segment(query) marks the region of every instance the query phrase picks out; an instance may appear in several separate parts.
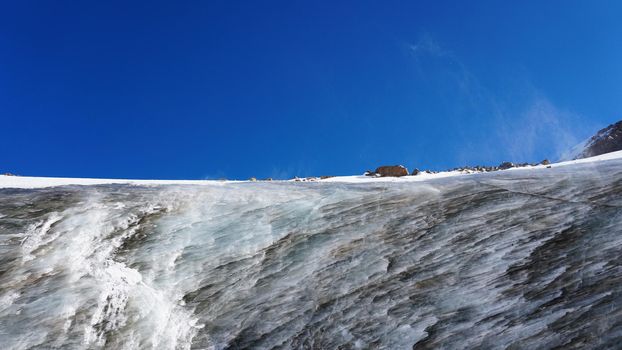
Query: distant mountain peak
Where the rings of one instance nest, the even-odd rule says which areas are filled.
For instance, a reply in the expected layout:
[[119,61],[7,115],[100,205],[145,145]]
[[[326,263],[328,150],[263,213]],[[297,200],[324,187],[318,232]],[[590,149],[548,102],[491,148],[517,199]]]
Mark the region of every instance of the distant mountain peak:
[[572,149],[569,155],[564,157],[569,160],[574,159],[578,159],[591,157],[603,154],[622,150],[622,120],[598,131],[595,135],[576,146]]

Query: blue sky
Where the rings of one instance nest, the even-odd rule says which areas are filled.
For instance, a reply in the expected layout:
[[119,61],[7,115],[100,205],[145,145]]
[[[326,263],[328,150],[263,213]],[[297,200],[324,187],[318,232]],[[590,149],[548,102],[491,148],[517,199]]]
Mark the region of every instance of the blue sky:
[[209,178],[287,177],[332,174],[358,174],[382,164],[403,164],[408,167],[442,169],[468,164],[499,164],[502,160],[533,161],[556,157],[568,147],[622,117],[622,1],[526,1],[514,3],[497,1],[372,1],[318,1],[247,2],[221,1],[130,2],[122,1],[26,1],[3,1],[0,25],[0,171],[39,176],[194,179]]

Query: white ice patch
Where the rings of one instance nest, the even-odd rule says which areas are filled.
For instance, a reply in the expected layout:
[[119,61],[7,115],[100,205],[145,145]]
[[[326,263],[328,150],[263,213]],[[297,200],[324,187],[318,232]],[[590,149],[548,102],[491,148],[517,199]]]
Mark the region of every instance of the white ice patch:
[[49,233],[51,226],[62,219],[64,217],[53,211],[44,222],[30,226],[24,234],[25,238],[22,242],[23,258],[24,261],[29,261],[35,258],[33,252],[40,247],[48,244],[59,236],[58,232]]

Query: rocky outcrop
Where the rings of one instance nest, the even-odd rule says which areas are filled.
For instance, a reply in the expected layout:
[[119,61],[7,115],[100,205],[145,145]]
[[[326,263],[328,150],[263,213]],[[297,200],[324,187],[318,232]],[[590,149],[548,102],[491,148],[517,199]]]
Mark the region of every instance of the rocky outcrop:
[[[502,170],[506,170],[512,168],[518,168],[542,165],[548,166],[550,162],[547,158],[538,163],[530,163],[522,162],[524,163],[503,162],[497,166],[481,166],[483,165],[457,167],[452,169],[448,169],[448,171],[455,171],[467,174],[476,173],[492,172]],[[377,177],[388,176],[404,176],[409,175],[407,169],[399,164],[395,166],[382,166],[373,171],[368,170],[363,174],[366,176],[373,176]],[[425,169],[427,170],[422,170],[415,168],[410,175],[415,176],[422,174],[434,174],[439,172]]]
[[511,162],[502,162],[498,167],[499,170],[504,170],[509,169],[515,167],[515,165]]
[[475,166],[466,166],[450,169],[450,171],[457,171],[465,173],[489,172],[500,170],[497,166],[485,166],[477,165]]
[[396,165],[392,166],[382,166],[378,167],[375,171],[375,175],[376,174],[382,177],[398,177],[405,176],[409,175],[408,169],[401,165]]
[[595,135],[585,142],[585,145],[577,151],[575,151],[575,155],[571,159],[578,159],[591,157],[603,154],[622,150],[622,121],[618,122],[598,131]]

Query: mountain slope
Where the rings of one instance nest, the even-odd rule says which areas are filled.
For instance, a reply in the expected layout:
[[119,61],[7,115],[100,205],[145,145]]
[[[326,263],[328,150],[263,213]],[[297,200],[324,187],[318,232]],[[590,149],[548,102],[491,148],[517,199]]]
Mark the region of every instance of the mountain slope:
[[593,136],[589,139],[574,147],[571,151],[569,155],[564,157],[566,159],[578,159],[591,157],[622,150],[622,121],[618,122],[600,130]]

